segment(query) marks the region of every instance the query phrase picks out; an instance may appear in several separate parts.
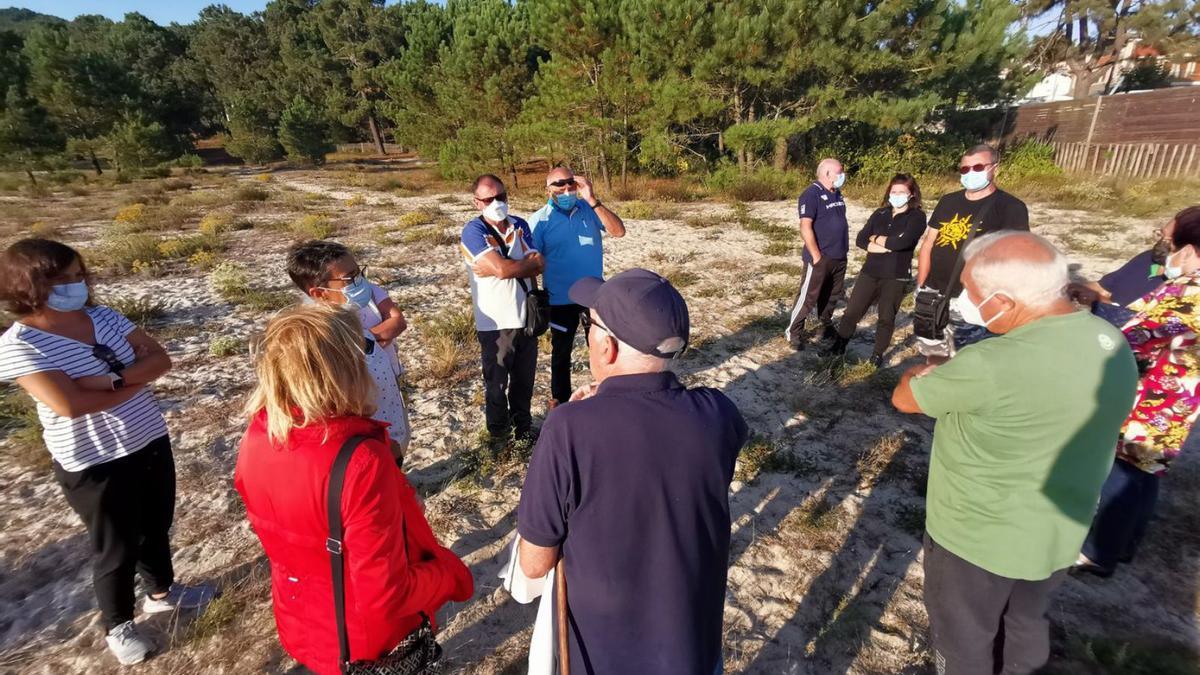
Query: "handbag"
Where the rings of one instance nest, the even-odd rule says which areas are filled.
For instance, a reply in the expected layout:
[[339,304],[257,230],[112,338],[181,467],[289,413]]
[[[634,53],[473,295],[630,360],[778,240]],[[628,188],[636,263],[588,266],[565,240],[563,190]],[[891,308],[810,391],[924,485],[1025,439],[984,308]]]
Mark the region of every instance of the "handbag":
[[[530,279],[528,285],[524,279],[518,277],[517,281],[525,293],[525,319],[524,334],[529,337],[539,337],[549,329],[550,323],[550,298],[548,292],[538,287],[536,276]],[[484,223],[496,239],[502,256],[509,259],[509,250],[499,232],[489,223],[485,219]]]
[[[347,675],[438,675],[441,671],[442,649],[435,639],[429,618],[424,612],[420,613],[422,624],[390,652],[373,661],[351,661],[345,613],[345,603],[342,513],[340,508],[346,469],[355,450],[365,438],[361,436],[355,436],[346,440],[340,449],[330,473],[327,500],[329,531],[326,547],[330,555],[335,614],[339,645],[339,664],[341,672]],[[407,549],[406,525],[402,519],[402,525]]]
[[[914,298],[913,323],[913,332],[917,337],[929,340],[943,340],[944,331],[949,322],[949,305],[954,296],[933,288],[922,287],[917,289]],[[963,253],[974,238],[979,228],[971,227],[968,235],[957,250],[958,254],[950,278],[947,291],[956,283],[965,264]],[[993,199],[987,203],[977,215],[977,222],[982,224],[984,220],[983,216],[990,213],[997,200]]]

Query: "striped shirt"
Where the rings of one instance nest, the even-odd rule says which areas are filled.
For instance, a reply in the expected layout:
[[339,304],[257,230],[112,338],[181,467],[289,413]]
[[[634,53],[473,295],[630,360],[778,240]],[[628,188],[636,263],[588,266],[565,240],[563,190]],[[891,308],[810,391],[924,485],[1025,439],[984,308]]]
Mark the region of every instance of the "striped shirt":
[[[131,454],[158,438],[167,435],[165,420],[154,398],[146,389],[112,409],[71,418],[58,415],[41,401],[37,401],[38,415],[43,428],[43,439],[54,460],[65,470],[74,472]],[[0,338],[0,381],[13,381],[20,377],[40,372],[59,370],[72,379],[111,372],[106,363],[93,355],[93,346],[62,336],[53,334],[16,322]],[[96,342],[111,348],[121,362],[128,365],[135,361],[134,351],[126,338],[137,327],[125,317],[108,307],[97,306],[84,309],[93,322]]]

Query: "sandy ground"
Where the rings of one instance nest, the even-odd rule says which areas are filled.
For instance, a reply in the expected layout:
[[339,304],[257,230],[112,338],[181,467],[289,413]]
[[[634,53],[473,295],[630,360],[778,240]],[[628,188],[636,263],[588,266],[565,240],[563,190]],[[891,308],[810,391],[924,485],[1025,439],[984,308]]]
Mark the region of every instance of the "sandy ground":
[[[606,242],[608,273],[639,265],[674,275],[690,304],[694,347],[676,367],[688,383],[720,387],[738,404],[760,441],[774,444],[777,461],[758,476],[749,466],[732,488],[733,533],[726,607],[726,670],[749,673],[930,673],[926,617],[921,601],[920,533],[932,420],[895,413],[887,400],[900,366],[913,360],[907,317],[901,320],[886,369],[828,373],[813,349],[793,353],[781,337],[797,279],[798,255],[765,255],[766,237],[734,224],[729,205],[700,202],[678,205],[656,219],[628,219],[628,237]],[[255,271],[257,286],[286,289],[282,257],[291,235],[266,227],[283,199],[334,214],[341,240],[355,246],[362,262],[389,273],[388,290],[408,316],[411,328],[398,342],[409,373],[414,442],[405,470],[425,496],[434,530],[473,568],[478,591],[469,602],[446,607],[441,636],[451,672],[520,673],[535,607],[516,605],[497,584],[501,553],[513,531],[523,468],[506,465],[479,479],[455,479],[482,425],[481,388],[474,360],[461,377],[440,380],[430,375],[424,336],[433,317],[467,308],[471,299],[455,245],[404,244],[377,235],[377,229],[416,209],[439,209],[450,232],[473,215],[466,194],[401,196],[354,187],[342,171],[283,171],[266,184],[243,172],[226,180],[262,186],[273,195],[249,215],[256,228],[230,233],[226,256]],[[177,365],[157,386],[174,442],[180,490],[173,542],[180,579],[217,581],[226,595],[208,615],[139,618],[164,646],[164,654],[128,672],[285,672],[294,665],[275,640],[264,559],[230,480],[243,421],[238,407],[252,380],[248,356],[212,357],[208,345],[219,336],[248,340],[269,316],[221,300],[202,272],[179,266],[163,277],[106,277],[99,286],[102,297],[145,298],[162,303],[166,313],[147,327],[163,339]],[[85,533],[45,467],[8,459],[0,467],[0,673],[105,673],[120,670],[104,647],[92,599]],[[1197,551],[1190,518],[1199,506],[1192,463],[1183,462],[1167,481],[1160,517],[1140,559],[1110,580],[1069,580],[1053,601],[1055,651],[1059,672],[1133,672],[1102,654],[1120,648],[1133,655],[1146,644],[1200,649],[1196,626]],[[1093,278],[1142,248],[1153,223],[1031,206],[1034,229],[1065,247],[1079,275]],[[74,206],[60,229],[66,239],[86,246],[107,225],[112,209],[90,207],[88,198],[55,198]],[[792,202],[750,203],[749,216],[792,228]],[[30,219],[24,199],[6,196],[6,230],[13,235]],[[548,358],[540,359],[535,414],[542,413],[548,393]],[[854,357],[870,354],[872,314],[850,347]],[[854,232],[864,223],[871,208],[856,200],[848,211]],[[855,250],[851,272],[862,263]]]

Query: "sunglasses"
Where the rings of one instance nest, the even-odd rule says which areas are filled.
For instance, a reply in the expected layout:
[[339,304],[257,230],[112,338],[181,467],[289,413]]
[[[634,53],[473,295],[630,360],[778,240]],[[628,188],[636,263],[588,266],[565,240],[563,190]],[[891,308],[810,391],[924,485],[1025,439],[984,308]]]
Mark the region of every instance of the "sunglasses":
[[574,178],[569,179],[562,179],[548,183],[547,185],[550,187],[554,187],[559,188],[573,185],[577,184]]
[[375,341],[369,337],[364,336],[364,352],[366,355],[370,355],[374,352],[376,345]]
[[599,322],[591,318],[590,313],[585,312],[580,314],[580,320],[582,325],[586,331],[590,331],[591,327],[595,326],[607,333],[611,334],[608,328]]
[[343,277],[329,277],[326,281],[331,281],[335,280],[350,284],[354,283],[355,280],[361,277],[365,280],[367,275],[368,266],[361,266],[357,271],[357,272],[351,275]]
[[507,192],[502,192],[490,197],[480,197],[476,196],[475,199],[486,205],[490,205],[494,201],[508,202]]
[[104,362],[109,368],[111,372],[118,373],[122,372],[126,366],[117,356],[115,352],[108,346],[101,344],[96,344],[93,348],[92,353],[94,357]]
[[992,163],[985,164],[981,163],[978,164],[963,166],[958,167],[959,173],[964,175],[972,171],[979,172],[985,170],[987,167],[992,165]]

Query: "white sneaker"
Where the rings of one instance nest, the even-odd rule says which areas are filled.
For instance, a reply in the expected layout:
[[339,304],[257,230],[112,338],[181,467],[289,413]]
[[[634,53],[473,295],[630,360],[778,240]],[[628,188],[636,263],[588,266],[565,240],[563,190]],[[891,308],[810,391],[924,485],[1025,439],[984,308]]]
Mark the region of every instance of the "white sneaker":
[[141,663],[154,651],[155,647],[154,643],[138,631],[133,621],[127,621],[112,629],[106,636],[106,641],[109,649],[117,658],[122,665],[133,665]]
[[168,593],[165,597],[156,599],[147,595],[143,604],[143,613],[157,613],[170,612],[179,609],[195,609],[200,608],[211,602],[216,595],[215,589],[207,585],[188,586],[180,584],[172,584]]

